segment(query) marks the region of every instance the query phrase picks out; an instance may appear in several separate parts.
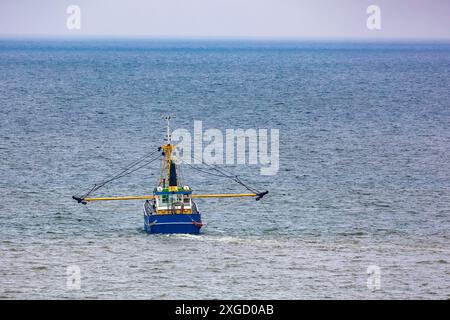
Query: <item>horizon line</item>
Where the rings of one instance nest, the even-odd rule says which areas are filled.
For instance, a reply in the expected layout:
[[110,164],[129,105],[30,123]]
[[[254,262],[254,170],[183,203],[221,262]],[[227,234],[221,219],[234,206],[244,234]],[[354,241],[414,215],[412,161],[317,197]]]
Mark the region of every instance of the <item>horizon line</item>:
[[235,40],[252,41],[278,41],[295,42],[308,41],[313,42],[315,41],[320,42],[324,41],[331,42],[413,42],[450,42],[450,38],[440,37],[377,37],[320,37],[300,37],[266,36],[228,36],[224,35],[214,36],[204,36],[198,35],[194,36],[178,35],[112,35],[90,34],[86,35],[76,34],[68,35],[70,34],[0,34],[0,40],[87,40],[185,40],[222,41],[226,40],[231,41]]

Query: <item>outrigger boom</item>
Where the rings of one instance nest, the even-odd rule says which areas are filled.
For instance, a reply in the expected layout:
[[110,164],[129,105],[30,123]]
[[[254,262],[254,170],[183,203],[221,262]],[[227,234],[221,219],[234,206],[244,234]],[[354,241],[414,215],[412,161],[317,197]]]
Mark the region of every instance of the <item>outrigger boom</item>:
[[[153,195],[146,195],[142,196],[125,196],[107,197],[87,198],[81,199],[83,198],[73,198],[76,200],[84,201],[88,202],[101,201],[127,200],[150,200],[155,198],[155,196]],[[222,198],[243,197],[257,197],[258,195],[259,194],[250,193],[246,194],[192,194],[191,198]]]

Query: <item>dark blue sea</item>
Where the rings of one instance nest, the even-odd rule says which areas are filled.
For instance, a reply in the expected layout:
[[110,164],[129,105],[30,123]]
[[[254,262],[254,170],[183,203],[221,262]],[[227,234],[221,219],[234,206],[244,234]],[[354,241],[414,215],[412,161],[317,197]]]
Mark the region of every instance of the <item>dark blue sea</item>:
[[[0,40],[0,299],[78,298],[197,299],[450,299],[450,44],[425,42],[329,42],[222,40],[15,40]],[[261,176],[258,165],[227,165],[223,168],[239,175],[244,180],[270,193],[259,202],[249,199],[203,199],[197,201],[206,225],[201,235],[148,235],[143,232],[142,201],[97,202],[82,206],[71,198],[163,143],[165,124],[160,117],[166,114],[177,115],[171,126],[193,131],[193,120],[202,121],[204,129],[251,128],[279,129],[280,135],[280,167],[277,175]],[[104,187],[94,195],[150,195],[160,174],[157,163]],[[247,192],[242,186],[220,177],[213,177],[185,168],[182,180],[197,192]],[[68,286],[68,268],[76,265],[80,271],[79,289]],[[378,269],[376,286],[367,270]]]

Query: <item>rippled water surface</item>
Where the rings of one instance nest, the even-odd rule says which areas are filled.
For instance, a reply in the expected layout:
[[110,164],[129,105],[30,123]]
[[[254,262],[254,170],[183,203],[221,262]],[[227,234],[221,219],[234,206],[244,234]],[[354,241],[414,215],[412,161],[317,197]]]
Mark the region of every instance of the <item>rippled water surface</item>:
[[[0,298],[133,298],[144,299],[201,298],[288,299],[331,298],[347,299],[400,298],[449,299],[450,291],[450,44],[441,43],[334,43],[171,41],[25,41],[1,40],[0,45],[0,194]],[[201,235],[148,235],[143,232],[142,202],[93,203],[83,207],[70,198],[162,143],[165,128],[160,116],[169,112],[178,115],[173,126],[193,130],[192,120],[202,120],[204,128],[275,128],[280,130],[280,171],[274,176],[260,176],[258,166],[226,167],[271,193],[258,203],[250,199],[198,200],[206,225]],[[148,168],[99,191],[98,195],[130,195],[150,193],[159,176],[158,168]],[[241,192],[246,190],[221,178],[205,176],[185,168],[182,178],[197,191]],[[73,265],[81,267],[81,290],[68,290],[66,268]],[[367,288],[367,267],[380,267],[380,289],[373,291]]]

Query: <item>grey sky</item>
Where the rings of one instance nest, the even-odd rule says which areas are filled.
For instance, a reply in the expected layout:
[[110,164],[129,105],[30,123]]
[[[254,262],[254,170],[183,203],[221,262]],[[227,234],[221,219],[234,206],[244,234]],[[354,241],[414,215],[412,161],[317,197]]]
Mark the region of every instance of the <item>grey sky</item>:
[[[441,38],[450,39],[450,0],[444,0],[293,0],[33,0],[0,0],[0,36],[11,35],[27,35],[36,36],[59,35],[135,36],[208,37],[341,38],[419,38],[432,39]],[[366,28],[366,9],[371,3],[381,7],[382,29],[374,31]],[[78,5],[81,9],[81,30],[68,30],[66,26],[67,15],[66,10],[69,5]]]

